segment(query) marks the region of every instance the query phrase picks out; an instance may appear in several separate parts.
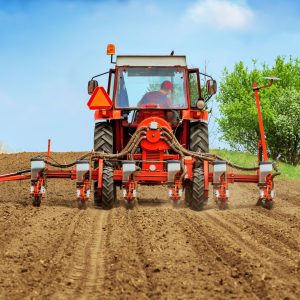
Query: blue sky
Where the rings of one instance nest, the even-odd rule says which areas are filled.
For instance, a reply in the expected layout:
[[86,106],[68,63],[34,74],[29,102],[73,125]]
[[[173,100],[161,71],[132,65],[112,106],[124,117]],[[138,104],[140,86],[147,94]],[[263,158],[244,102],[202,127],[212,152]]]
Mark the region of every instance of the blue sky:
[[[284,0],[263,1],[205,0],[160,1],[154,0],[143,1],[59,0],[48,1],[44,0],[16,0],[4,1],[0,0],[0,140],[10,151],[42,151],[47,149],[47,138],[51,138],[53,151],[70,151],[91,150],[93,142],[93,113],[85,106],[88,99],[86,88],[87,82],[93,75],[109,70],[110,60],[105,53],[107,43],[116,43],[117,54],[168,54],[173,50],[178,54],[186,54],[190,67],[206,68],[208,73],[219,79],[225,66],[231,70],[235,63],[241,60],[250,66],[253,58],[271,65],[277,55],[300,57],[300,1]],[[212,130],[211,147],[223,146],[216,137],[216,126],[213,119],[210,125]],[[213,103],[215,116],[218,111]]]

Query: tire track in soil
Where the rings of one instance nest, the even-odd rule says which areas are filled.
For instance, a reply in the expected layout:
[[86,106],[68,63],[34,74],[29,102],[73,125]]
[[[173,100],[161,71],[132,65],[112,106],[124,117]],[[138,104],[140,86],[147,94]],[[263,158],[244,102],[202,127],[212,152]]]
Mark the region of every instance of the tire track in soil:
[[113,210],[107,225],[106,256],[105,255],[106,268],[105,266],[106,272],[104,282],[104,295],[103,299],[130,299],[134,298],[139,299],[148,299],[146,293],[151,283],[150,284],[145,269],[145,262],[143,254],[143,249],[141,241],[138,236],[136,226],[135,228],[133,219],[138,217],[139,212],[137,212],[138,208],[131,210],[127,210],[123,207],[120,207]]
[[70,251],[65,258],[64,264],[64,284],[61,289],[61,290],[53,294],[54,298],[79,299],[102,299],[103,293],[103,286],[105,274],[104,261],[106,230],[107,219],[108,219],[110,212],[96,209],[89,209],[88,213],[90,218],[88,224],[83,224],[88,226],[84,228],[80,225],[69,248],[73,249],[71,255]]
[[[300,294],[298,286],[299,278],[294,276],[287,283],[284,278],[291,278],[291,269],[286,266],[289,262],[285,258],[273,253],[268,247],[264,245],[265,241],[257,241],[250,235],[241,235],[240,228],[246,223],[241,223],[236,227],[228,222],[223,220],[223,212],[211,211],[203,215],[201,219],[209,219],[211,222],[211,226],[203,227],[203,234],[207,237],[210,244],[218,251],[220,256],[231,265],[237,278],[243,278],[250,283],[251,288],[258,298],[278,298],[291,297],[288,299],[296,299],[295,294]],[[200,225],[199,218],[201,217],[196,215],[196,221],[194,220],[196,226]],[[228,216],[228,210],[226,215]]]
[[146,291],[145,296],[146,298],[150,297],[149,293],[153,293],[151,292],[155,290],[155,284],[151,275],[152,272],[149,263],[147,263],[148,259],[146,252],[147,245],[145,245],[145,243],[144,226],[141,226],[141,219],[139,216],[139,211],[126,211],[130,214],[126,215],[130,218],[128,218],[128,224],[130,229],[131,227],[133,239],[137,241],[137,247],[136,252],[137,258],[144,274],[146,280],[145,281]]

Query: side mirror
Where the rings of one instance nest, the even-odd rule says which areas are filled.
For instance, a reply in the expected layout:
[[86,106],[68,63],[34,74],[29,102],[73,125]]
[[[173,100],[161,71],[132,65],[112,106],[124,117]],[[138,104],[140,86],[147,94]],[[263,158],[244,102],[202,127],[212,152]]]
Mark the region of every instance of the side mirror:
[[98,87],[98,81],[94,80],[90,80],[88,83],[88,93],[89,95],[93,94],[94,90]]
[[206,84],[207,90],[208,95],[212,96],[212,95],[216,94],[217,90],[217,84],[216,80],[207,80]]

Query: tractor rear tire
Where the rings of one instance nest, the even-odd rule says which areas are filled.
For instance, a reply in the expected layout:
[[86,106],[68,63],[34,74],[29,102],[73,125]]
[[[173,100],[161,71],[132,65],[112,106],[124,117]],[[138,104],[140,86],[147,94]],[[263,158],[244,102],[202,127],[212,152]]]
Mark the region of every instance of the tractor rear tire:
[[[95,124],[94,135],[94,151],[96,152],[100,152],[113,153],[113,130],[112,126],[106,123],[97,123]],[[98,193],[98,181],[94,181],[94,202],[95,206],[102,206],[102,198]],[[98,163],[97,160],[94,164],[94,169],[98,168]],[[104,161],[105,165],[103,166],[111,166],[111,163]]]
[[114,171],[113,167],[109,166],[104,166],[103,169],[102,191],[102,205],[103,209],[112,209],[116,201],[116,187],[114,183]]
[[[198,211],[203,210],[204,206],[207,204],[208,198],[205,194],[204,185],[204,174],[203,163],[200,161],[196,161],[195,165],[193,181],[188,184],[185,188],[185,199],[187,206],[194,210]],[[208,124],[203,122],[198,122],[196,123],[191,123],[190,130],[190,145],[189,149],[194,152],[203,153],[208,153],[209,149]]]
[[204,183],[204,172],[202,167],[199,167],[194,169],[194,173],[193,180],[186,188],[185,194],[186,196],[186,201],[188,205],[192,210],[199,211],[203,210],[203,209],[207,203],[208,198],[205,196]]
[[[190,134],[190,150],[194,152],[204,153],[208,153],[209,149],[208,127],[208,123],[198,122],[196,123],[191,123]],[[198,165],[199,167],[199,162]]]

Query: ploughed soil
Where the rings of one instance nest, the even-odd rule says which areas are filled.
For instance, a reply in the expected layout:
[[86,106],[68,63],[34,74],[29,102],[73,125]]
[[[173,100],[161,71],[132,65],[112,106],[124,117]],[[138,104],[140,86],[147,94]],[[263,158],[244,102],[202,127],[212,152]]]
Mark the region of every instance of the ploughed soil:
[[[259,188],[254,184],[231,184],[230,210],[219,211],[211,199],[203,212],[196,212],[184,207],[172,208],[167,199],[167,192],[164,187],[142,187],[138,190],[140,199],[138,205],[132,210],[126,210],[121,200],[118,207],[108,211],[95,208],[91,199],[87,210],[78,210],[75,195],[75,182],[70,180],[49,180],[47,186],[48,193],[40,208],[32,207],[29,195],[30,180],[14,182],[0,182],[0,299],[191,299],[300,299],[300,181],[283,181],[276,177],[277,196],[273,210],[269,211],[255,206]],[[0,154],[0,174],[29,168],[29,160],[38,153]],[[82,153],[57,153],[52,155],[60,162],[70,162],[79,157]]]

